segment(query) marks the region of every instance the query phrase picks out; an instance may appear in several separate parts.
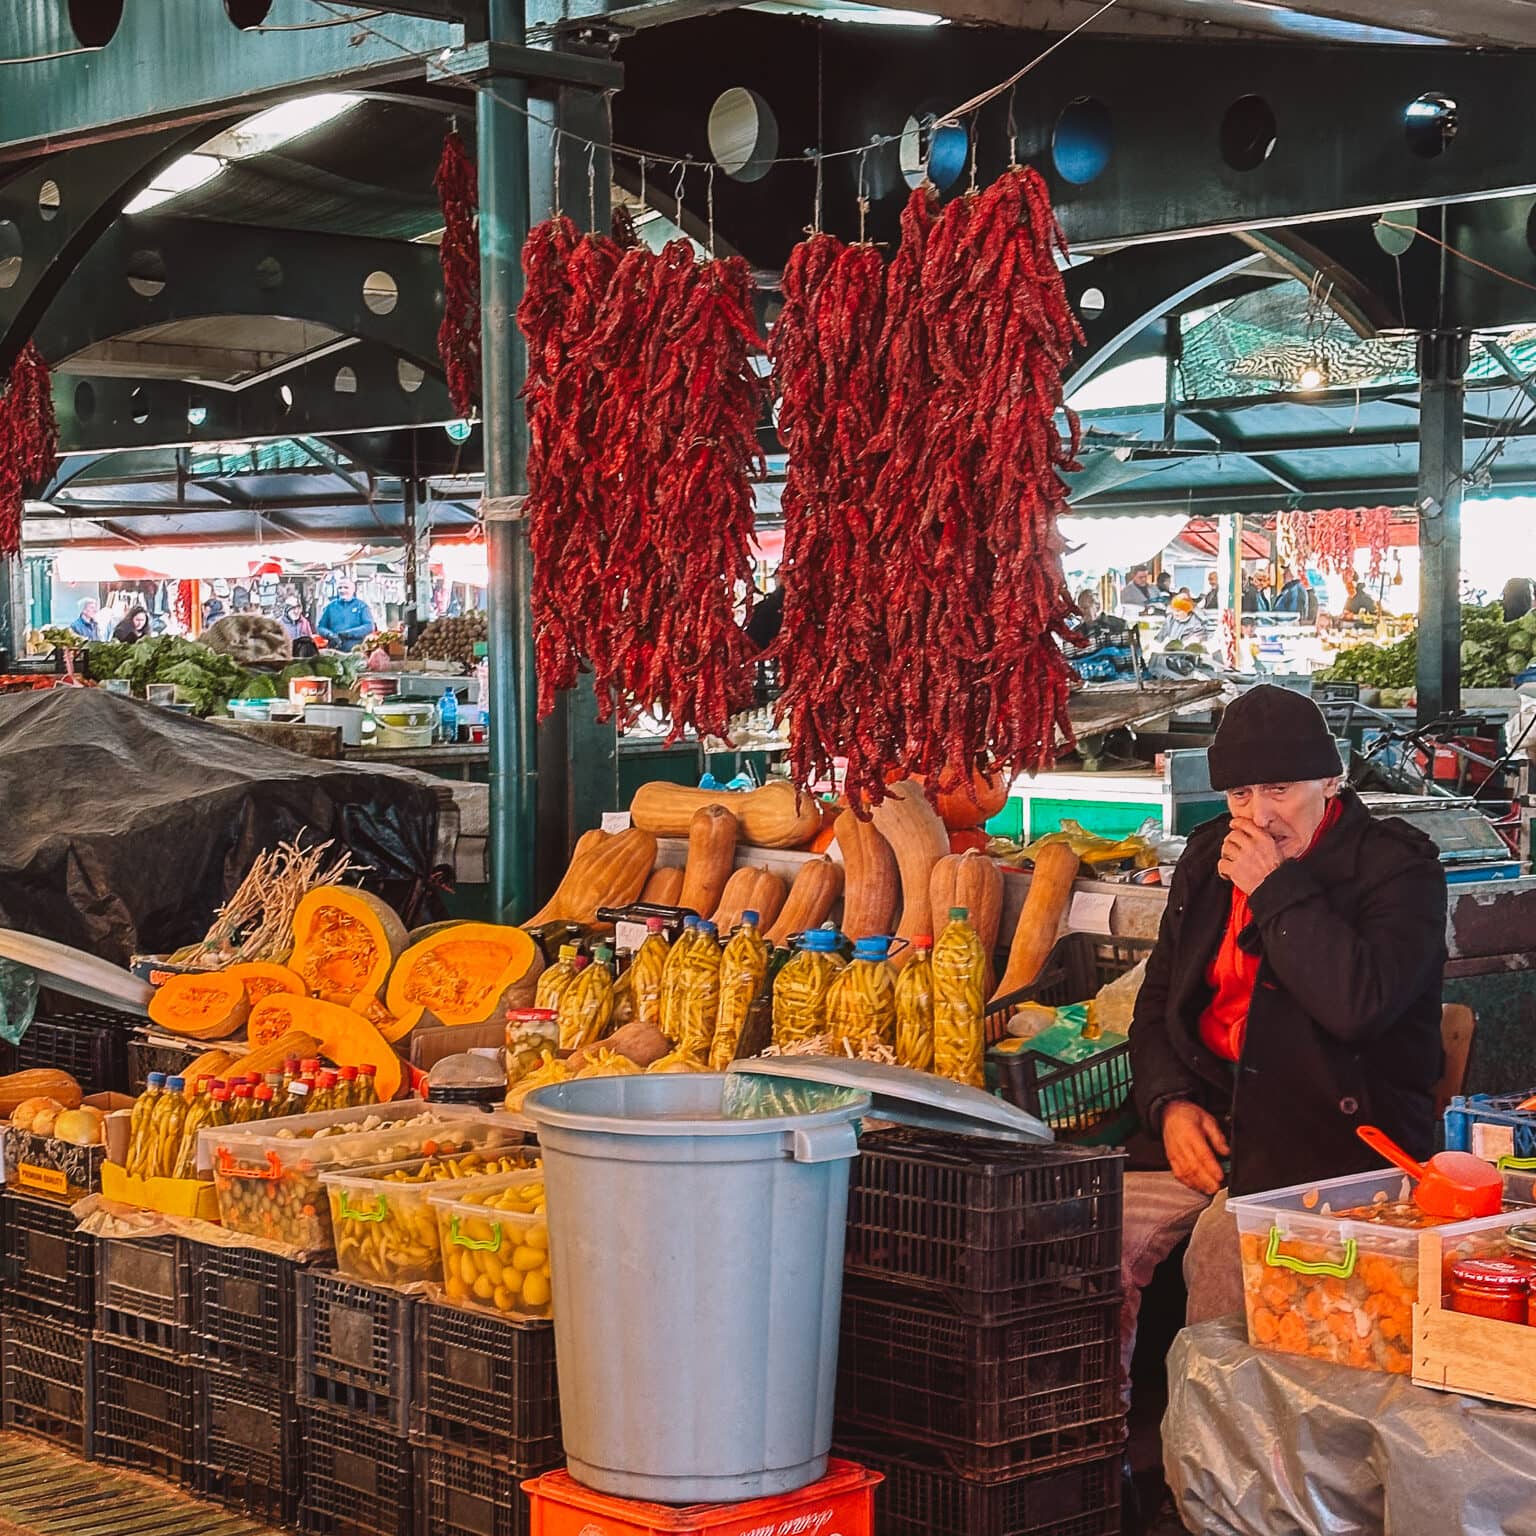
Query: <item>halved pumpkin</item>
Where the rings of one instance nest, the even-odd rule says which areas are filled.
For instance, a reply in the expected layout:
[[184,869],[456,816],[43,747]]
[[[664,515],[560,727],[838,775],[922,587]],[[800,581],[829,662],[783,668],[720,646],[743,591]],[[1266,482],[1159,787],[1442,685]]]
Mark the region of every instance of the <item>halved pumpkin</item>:
[[301,977],[308,991],[323,1001],[347,1008],[358,997],[378,996],[398,955],[407,947],[407,933],[401,920],[386,903],[364,890],[329,885],[311,891],[302,898],[295,913],[293,926],[294,944],[287,966]]
[[251,1008],[242,981],[226,972],[197,972],[170,977],[157,989],[148,1006],[148,1013],[153,1022],[169,1032],[195,1039],[222,1039],[234,1034],[245,1024]]
[[422,1021],[425,1010],[420,1004],[411,1005],[400,1015],[393,1014],[384,1001],[376,997],[363,997],[355,1000],[351,1006],[351,1011],[358,1013],[377,1029],[383,1040],[393,1045],[406,1038]]
[[226,968],[223,974],[238,979],[242,984],[249,1004],[253,1008],[268,996],[276,992],[296,996],[306,996],[308,990],[302,978],[287,966],[268,962],[246,962]]
[[394,966],[384,998],[389,1013],[397,1017],[419,1004],[429,1022],[447,1025],[479,1024],[493,1018],[515,1003],[507,999],[525,980],[538,952],[531,938],[518,927],[466,922],[433,934],[407,949]]
[[274,993],[252,1010],[248,1023],[248,1038],[253,1047],[270,1046],[291,1032],[299,1031],[320,1040],[320,1054],[338,1066],[374,1065],[376,1089],[380,1102],[387,1102],[397,1094],[402,1078],[402,1065],[396,1053],[373,1024],[359,1012],[320,1000]]

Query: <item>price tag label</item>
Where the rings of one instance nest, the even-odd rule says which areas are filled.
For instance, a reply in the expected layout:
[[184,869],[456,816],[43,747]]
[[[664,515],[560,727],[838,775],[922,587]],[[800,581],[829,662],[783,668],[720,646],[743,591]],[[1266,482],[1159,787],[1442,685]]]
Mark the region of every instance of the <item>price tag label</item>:
[[637,951],[647,936],[647,928],[643,922],[621,921],[615,925],[615,948],[633,953]]
[[1073,930],[1107,935],[1111,933],[1111,923],[1115,899],[1113,894],[1074,892],[1068,919],[1068,927]]
[[601,829],[604,833],[615,834],[628,830],[631,826],[631,813],[627,811],[614,811],[602,813]]

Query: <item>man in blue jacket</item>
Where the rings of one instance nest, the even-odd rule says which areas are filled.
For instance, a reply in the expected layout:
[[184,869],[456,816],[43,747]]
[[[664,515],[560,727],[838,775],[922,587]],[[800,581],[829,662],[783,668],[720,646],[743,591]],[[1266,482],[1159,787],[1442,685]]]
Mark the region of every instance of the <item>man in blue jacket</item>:
[[355,582],[344,576],[337,583],[337,596],[329,602],[320,616],[318,630],[330,647],[342,651],[350,651],[375,630],[375,621],[370,606],[356,595]]

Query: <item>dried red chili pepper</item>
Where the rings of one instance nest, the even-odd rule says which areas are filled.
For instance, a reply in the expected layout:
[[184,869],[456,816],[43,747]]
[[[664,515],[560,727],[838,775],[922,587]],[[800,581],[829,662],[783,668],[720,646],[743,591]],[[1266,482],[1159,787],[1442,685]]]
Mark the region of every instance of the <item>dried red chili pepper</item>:
[[463,417],[469,417],[479,399],[481,379],[480,263],[477,225],[478,197],[477,170],[456,128],[446,136],[435,180],[445,226],[439,250],[444,286],[443,316],[438,333],[438,347],[453,408]]
[[25,496],[40,492],[54,473],[58,432],[52,400],[49,368],[35,344],[29,341],[22,349],[11,369],[5,393],[0,396],[0,556],[19,554]]

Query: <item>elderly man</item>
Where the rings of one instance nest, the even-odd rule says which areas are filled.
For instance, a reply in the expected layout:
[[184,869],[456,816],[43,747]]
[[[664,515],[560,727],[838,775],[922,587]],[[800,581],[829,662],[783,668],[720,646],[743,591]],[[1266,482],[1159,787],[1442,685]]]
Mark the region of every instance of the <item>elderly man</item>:
[[1122,610],[1141,608],[1159,601],[1159,590],[1152,584],[1146,567],[1138,566],[1131,570],[1119,593],[1119,603]]
[[99,603],[92,599],[86,599],[81,603],[79,613],[69,626],[70,630],[84,640],[95,641],[98,637],[98,625]]
[[1156,1170],[1126,1175],[1122,1359],[1129,1370],[1140,1294],[1160,1262],[1189,1235],[1185,1266],[1191,1322],[1241,1309],[1241,1282],[1235,1225],[1225,1210],[1227,1193],[1244,1194],[1346,1174],[1381,1164],[1355,1135],[1359,1124],[1377,1125],[1417,1157],[1433,1151],[1435,1112],[1433,1090],[1441,1071],[1441,981],[1445,961],[1446,887],[1436,850],[1426,837],[1399,820],[1374,818],[1340,778],[1338,750],[1316,705],[1300,694],[1264,684],[1229,706],[1208,755],[1212,788],[1225,791],[1230,813],[1195,830],[1177,867],[1157,942],[1135,1009],[1131,1046],[1136,1103],[1146,1136],[1131,1148],[1132,1165]]
[[370,605],[357,596],[355,583],[350,577],[342,576],[337,583],[337,595],[326,606],[319,618],[318,631],[333,648],[343,651],[350,651],[375,630],[375,621]]

